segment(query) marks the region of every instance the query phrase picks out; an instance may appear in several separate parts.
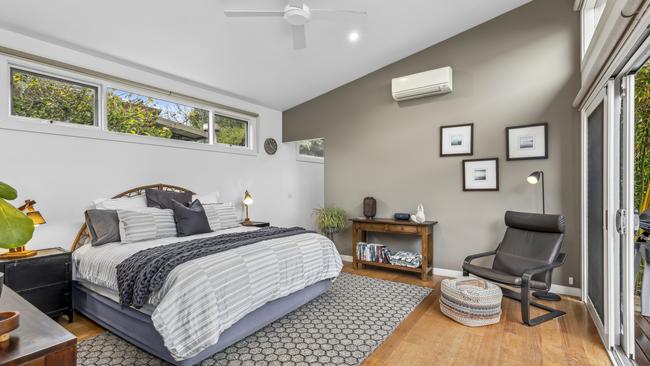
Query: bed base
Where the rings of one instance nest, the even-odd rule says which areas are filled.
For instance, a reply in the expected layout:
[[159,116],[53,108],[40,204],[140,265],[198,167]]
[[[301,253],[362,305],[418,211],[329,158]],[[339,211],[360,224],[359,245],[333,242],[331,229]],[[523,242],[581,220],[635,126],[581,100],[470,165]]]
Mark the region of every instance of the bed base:
[[222,333],[217,343],[191,358],[180,361],[174,359],[164,345],[162,338],[153,326],[150,316],[134,309],[125,307],[110,299],[84,287],[75,281],[73,285],[73,302],[75,310],[97,323],[114,334],[143,350],[174,365],[184,366],[195,365],[235,343],[261,329],[267,325],[293,311],[324,293],[331,287],[332,281],[328,279],[320,281],[305,288],[282,298],[277,299],[266,304],[245,316]]

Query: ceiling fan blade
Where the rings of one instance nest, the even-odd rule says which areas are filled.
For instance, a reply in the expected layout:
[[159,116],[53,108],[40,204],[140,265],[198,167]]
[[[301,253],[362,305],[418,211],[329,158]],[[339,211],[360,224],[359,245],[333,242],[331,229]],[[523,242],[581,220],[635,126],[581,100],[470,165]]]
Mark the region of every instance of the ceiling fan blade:
[[284,11],[269,11],[247,10],[224,10],[224,14],[229,17],[273,17],[275,16],[280,17],[284,15]]
[[352,10],[347,10],[327,9],[310,9],[311,13],[335,14],[347,14],[354,15],[365,16],[368,14],[366,11]]
[[292,26],[293,36],[294,50],[298,50],[306,48],[306,35],[305,26],[303,25],[301,26]]
[[314,19],[320,20],[341,21],[356,21],[354,22],[365,21],[367,18],[367,12],[363,11],[351,10],[320,9],[319,9],[310,9],[311,14]]

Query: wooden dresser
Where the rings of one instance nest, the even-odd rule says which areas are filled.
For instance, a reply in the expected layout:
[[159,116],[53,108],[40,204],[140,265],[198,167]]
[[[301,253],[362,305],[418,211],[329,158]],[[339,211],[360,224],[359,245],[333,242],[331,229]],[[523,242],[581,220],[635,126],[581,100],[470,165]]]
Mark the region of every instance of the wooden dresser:
[[[420,223],[383,218],[368,219],[362,218],[350,219],[352,222],[352,242],[353,268],[357,269],[361,265],[368,265],[394,269],[404,271],[419,273],[423,281],[433,269],[433,227],[438,223],[435,221],[427,221]],[[360,241],[367,242],[367,232],[388,233],[418,236],[421,241],[422,264],[420,268],[415,268],[398,265],[368,261],[364,261],[357,258],[357,243]]]
[[0,299],[0,311],[16,311],[20,313],[20,326],[12,332],[8,342],[0,344],[0,365],[23,366],[76,366],[76,348],[77,338],[48,316],[39,310],[8,287],[4,286]]

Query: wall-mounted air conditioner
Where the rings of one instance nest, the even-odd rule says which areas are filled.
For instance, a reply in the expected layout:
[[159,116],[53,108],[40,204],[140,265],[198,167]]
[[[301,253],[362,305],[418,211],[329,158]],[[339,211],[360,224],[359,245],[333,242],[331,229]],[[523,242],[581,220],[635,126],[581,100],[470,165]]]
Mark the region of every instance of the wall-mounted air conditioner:
[[437,69],[428,71],[392,79],[392,96],[396,101],[400,101],[424,97],[434,95],[448,93],[452,92],[453,88],[452,77],[452,67],[444,67]]

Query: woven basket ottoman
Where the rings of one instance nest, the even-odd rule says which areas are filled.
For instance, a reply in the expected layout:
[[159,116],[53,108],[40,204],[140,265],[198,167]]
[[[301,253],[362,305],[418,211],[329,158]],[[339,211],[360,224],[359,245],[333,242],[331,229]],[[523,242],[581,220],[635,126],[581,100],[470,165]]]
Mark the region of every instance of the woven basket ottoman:
[[444,279],[441,284],[440,308],[443,314],[456,321],[464,325],[472,327],[483,326],[498,323],[501,315],[502,290],[497,286],[484,280],[471,277],[461,277],[454,279]]

